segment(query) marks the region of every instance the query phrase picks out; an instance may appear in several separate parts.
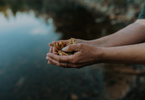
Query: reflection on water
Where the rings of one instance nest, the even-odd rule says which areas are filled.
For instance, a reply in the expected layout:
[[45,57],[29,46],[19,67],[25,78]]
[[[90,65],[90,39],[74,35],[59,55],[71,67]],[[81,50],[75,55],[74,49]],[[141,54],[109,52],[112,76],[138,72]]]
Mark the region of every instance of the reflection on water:
[[[0,28],[1,26],[0,33],[0,42],[2,49],[1,47],[1,52],[3,52],[1,56],[2,62],[0,63],[3,63],[3,61],[7,61],[10,60],[11,62],[11,58],[10,58],[12,54],[15,58],[15,56],[20,55],[18,53],[23,51],[25,53],[26,49],[27,50],[30,52],[34,50],[32,48],[36,46],[35,50],[39,49],[42,49],[43,50],[43,52],[45,51],[45,54],[48,50],[48,43],[52,41],[53,35],[56,39],[60,38],[60,35],[56,35],[55,28],[54,24],[53,26],[53,21],[52,19],[48,19],[48,24],[43,24],[43,22],[40,17],[40,19],[35,18],[34,14],[31,10],[28,14],[26,13],[22,13],[18,12],[16,15],[16,17],[10,16],[9,20],[8,18],[7,20],[0,12],[0,23],[1,21]],[[41,48],[44,46],[45,46],[45,50],[44,50]],[[7,11],[10,12],[10,10]],[[42,40],[40,38],[41,36]],[[43,53],[39,54],[40,55]],[[38,46],[42,46],[40,47]],[[32,53],[34,53],[33,51]]]
[[[124,70],[130,70],[136,66],[128,65],[115,65],[101,64],[87,67],[80,69],[65,69],[57,67],[58,66],[48,65],[45,59],[46,54],[49,50],[48,43],[52,41],[54,35],[55,40],[62,39],[67,39],[71,37],[86,39],[95,39],[105,35],[110,34],[118,30],[127,24],[123,22],[119,23],[114,23],[108,16],[103,13],[89,9],[72,0],[36,0],[35,2],[32,0],[14,0],[16,1],[10,0],[8,1],[2,0],[0,2],[0,53],[1,51],[0,60],[0,97],[3,100],[68,100],[115,100],[119,98],[123,98],[126,94],[132,87],[136,86],[136,82],[137,78],[135,75],[131,76],[120,71],[119,67]],[[114,69],[117,67],[119,69]],[[128,67],[128,69],[125,68]]]
[[[0,33],[0,45],[1,47],[0,52],[2,52],[0,59],[0,79],[1,83],[0,88],[0,97],[5,100],[9,100],[12,98],[15,100],[28,100],[32,99],[38,100],[43,99],[58,100],[58,98],[62,98],[63,100],[71,98],[84,98],[88,99],[92,98],[96,98],[95,94],[98,94],[102,87],[103,79],[101,73],[96,70],[94,76],[89,72],[93,69],[85,68],[81,70],[71,69],[63,69],[52,65],[48,65],[45,59],[46,54],[49,50],[48,43],[52,41],[53,37],[57,40],[61,37],[61,34],[56,33],[56,28],[53,23],[52,17],[47,20],[47,24],[45,24],[43,18],[36,18],[33,11],[29,11],[28,13],[17,12],[14,18],[11,14],[11,10],[9,8],[6,12],[10,15],[8,19],[4,17],[2,13],[0,15],[0,22],[2,22],[0,25],[1,28]],[[99,81],[96,84],[95,80]]]

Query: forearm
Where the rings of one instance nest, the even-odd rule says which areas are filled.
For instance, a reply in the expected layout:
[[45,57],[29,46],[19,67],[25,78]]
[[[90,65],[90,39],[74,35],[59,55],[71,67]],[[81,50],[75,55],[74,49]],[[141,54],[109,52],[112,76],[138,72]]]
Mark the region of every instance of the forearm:
[[91,41],[89,42],[92,42],[94,44],[98,44],[98,46],[107,47],[112,47],[119,46],[128,45],[144,42],[145,40],[145,25],[144,25],[141,23],[139,22],[145,22],[143,21],[136,21],[135,23],[131,24],[130,25],[115,33],[107,36],[103,37],[102,38]]
[[102,52],[101,61],[107,63],[113,63],[111,62],[116,63],[132,63],[141,64],[145,64],[145,43],[143,43],[141,44],[132,45],[126,46],[114,47],[102,48]]

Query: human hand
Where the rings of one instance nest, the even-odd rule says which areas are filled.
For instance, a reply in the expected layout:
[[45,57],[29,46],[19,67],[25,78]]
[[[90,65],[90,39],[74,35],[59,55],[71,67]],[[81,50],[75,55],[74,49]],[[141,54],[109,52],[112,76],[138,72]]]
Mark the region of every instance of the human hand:
[[[70,40],[61,40],[57,41],[53,41],[52,43],[49,43],[50,50],[49,51],[49,52],[54,53],[58,52],[56,51],[58,50],[54,47],[53,43],[54,44],[62,42],[65,44],[63,45],[67,45],[69,41]],[[87,40],[77,39],[76,38],[78,44],[79,43],[87,43],[88,41]],[[51,47],[52,45],[53,47],[54,48]]]
[[[60,56],[50,52],[49,54],[48,52],[46,59],[50,61],[50,64],[56,65],[64,68],[80,68],[85,66],[90,65],[97,63],[101,61],[101,55],[102,55],[101,51],[102,49],[92,45],[82,43],[78,43],[76,44],[71,44],[64,48],[64,51],[67,52],[71,52],[75,51],[77,52],[73,54],[75,55],[61,56]],[[67,62],[67,67],[66,65]]]
[[[52,53],[57,54],[57,50],[54,45],[54,44],[58,43],[63,42],[64,45],[67,45],[70,40],[61,40],[57,41],[53,41],[52,43],[49,43],[49,48],[50,46],[49,53]],[[75,39],[77,40],[77,43],[84,43],[88,41],[80,39],[79,39]],[[48,61],[49,64],[51,64],[51,61]]]

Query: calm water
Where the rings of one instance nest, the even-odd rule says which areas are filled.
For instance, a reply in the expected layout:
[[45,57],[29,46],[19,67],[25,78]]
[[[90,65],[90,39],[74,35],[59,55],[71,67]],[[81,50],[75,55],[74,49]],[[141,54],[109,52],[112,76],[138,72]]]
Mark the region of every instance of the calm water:
[[9,14],[9,18],[4,17],[4,15],[0,12],[0,45],[1,49],[0,50],[1,54],[0,59],[0,96],[1,100],[58,100],[63,100],[72,98],[76,96],[81,99],[86,98],[86,99],[97,98],[91,95],[98,94],[102,87],[101,82],[104,81],[100,71],[96,71],[92,73],[93,67],[84,68],[79,70],[73,69],[65,69],[50,65],[47,64],[47,60],[45,60],[46,54],[49,50],[48,44],[52,41],[54,35],[55,40],[61,39],[62,34],[57,32],[52,18],[47,19],[47,24],[45,23],[43,18],[36,18],[33,11],[29,11],[28,13],[23,12],[17,12],[14,18],[10,9],[8,9],[7,12]]
[[[19,1],[15,2],[2,0],[0,3],[0,100],[109,100],[110,97],[112,100],[116,100],[116,98],[120,98],[124,97],[134,84],[136,84],[136,77],[134,76],[127,75],[113,71],[115,67],[120,68],[124,68],[124,70],[128,70],[126,68],[133,67],[129,65],[110,65],[100,64],[79,69],[66,69],[51,65],[47,65],[46,54],[49,50],[48,43],[52,42],[53,36],[55,40],[64,39],[68,39],[72,37],[76,38],[89,39],[95,39],[105,35],[110,34],[120,29],[127,24],[122,23],[116,24],[111,24],[111,20],[104,14],[90,10],[84,7],[77,3],[66,1],[68,2],[61,2],[54,0],[49,0],[45,2],[40,0],[36,0],[36,2],[31,2],[34,0]],[[115,69],[117,71],[120,69]],[[64,1],[66,0],[59,0]]]

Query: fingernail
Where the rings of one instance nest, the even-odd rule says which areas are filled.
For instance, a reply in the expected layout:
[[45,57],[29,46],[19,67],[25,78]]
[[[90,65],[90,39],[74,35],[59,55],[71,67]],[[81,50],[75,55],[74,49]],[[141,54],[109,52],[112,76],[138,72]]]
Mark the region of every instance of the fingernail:
[[66,47],[62,48],[62,51],[65,51],[66,49]]
[[47,60],[49,57],[46,57]]

